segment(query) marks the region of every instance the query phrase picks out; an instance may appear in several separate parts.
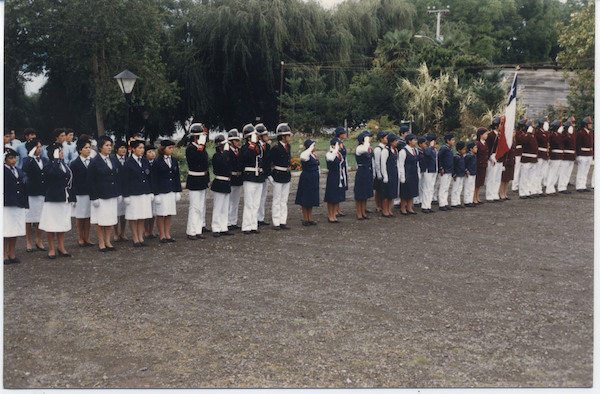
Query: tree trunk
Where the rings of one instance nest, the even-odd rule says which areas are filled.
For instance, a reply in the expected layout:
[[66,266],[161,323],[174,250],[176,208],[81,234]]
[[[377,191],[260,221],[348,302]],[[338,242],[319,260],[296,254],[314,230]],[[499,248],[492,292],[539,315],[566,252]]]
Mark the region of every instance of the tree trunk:
[[[96,104],[96,111],[97,137],[105,135],[105,128],[104,123],[103,116],[102,112],[97,103]],[[98,89],[100,88],[100,75],[97,54],[95,50],[92,59],[92,65],[94,77],[95,84],[95,88]],[[96,91],[96,98],[100,97],[99,96],[100,92]]]

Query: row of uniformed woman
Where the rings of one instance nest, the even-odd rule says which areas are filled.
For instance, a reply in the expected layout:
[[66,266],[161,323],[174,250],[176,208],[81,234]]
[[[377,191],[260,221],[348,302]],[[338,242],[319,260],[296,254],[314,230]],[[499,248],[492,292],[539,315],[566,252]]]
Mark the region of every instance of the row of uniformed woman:
[[[381,132],[377,134],[378,146],[371,148],[371,133],[365,130],[358,135],[354,196],[358,221],[368,219],[366,201],[375,195],[377,209],[385,217],[393,217],[392,208],[398,200],[402,215],[416,214],[413,202],[418,198],[423,213],[433,213],[431,206],[436,200],[441,211],[454,209],[483,203],[479,199],[479,188],[486,183],[487,202],[495,202],[494,193],[499,193],[499,202],[508,199],[506,193],[510,179],[522,198],[541,195],[541,184],[551,196],[557,184],[559,193],[570,193],[566,188],[576,158],[578,166],[576,190],[580,192],[589,191],[586,184],[593,153],[592,121],[589,117],[582,120],[582,130],[574,132],[575,120],[548,122],[546,118],[541,118],[536,127],[526,120],[519,121],[512,150],[496,161],[499,119],[494,118],[490,130],[479,128],[476,142],[455,142],[453,134],[448,134],[439,150],[436,136],[416,137],[403,125],[398,135]],[[110,237],[111,227],[118,223],[120,202],[124,207],[124,218],[129,221],[135,247],[147,246],[144,239],[153,237],[152,228],[147,228],[148,221],[156,217],[161,243],[175,242],[170,233],[172,216],[176,214],[176,203],[181,197],[178,162],[172,156],[174,142],[163,140],[155,160],[153,147],[144,146],[142,141],[130,141],[129,149],[112,156],[112,139],[102,136],[98,140],[98,153],[94,156],[88,138],[80,138],[77,144],[78,157],[67,167],[63,161],[62,145],[57,142],[48,148],[49,160],[43,158],[40,141],[34,138],[26,144],[27,156],[22,160],[23,171],[14,165],[17,153],[8,147],[5,151],[5,264],[19,262],[14,254],[16,238],[24,232],[21,223],[34,224],[47,233],[49,248],[48,257],[69,256],[64,245],[64,233],[71,228],[70,217],[75,215],[80,247],[93,246],[89,236],[90,224],[95,224],[100,252],[115,250]],[[216,151],[212,159],[214,178],[210,184],[208,153],[205,148],[208,134],[203,124],[193,124],[185,137],[188,168],[187,187],[191,193],[186,234],[190,240],[204,238],[206,193],[210,185],[214,200],[212,227],[213,236],[233,235],[232,231],[237,229],[240,195],[245,190],[241,231],[245,234],[257,234],[259,225],[269,225],[264,219],[267,184],[273,184],[272,220],[274,230],[287,229],[287,206],[291,176],[291,129],[283,122],[276,128],[278,143],[271,148],[267,129],[261,124],[244,126],[241,134],[236,128],[215,138]],[[328,171],[325,192],[329,223],[336,223],[341,215],[340,202],[345,201],[348,184],[347,153],[344,143],[348,131],[338,126],[326,157]],[[295,203],[302,207],[304,226],[315,225],[311,209],[319,204],[319,159],[315,152],[315,141],[307,139],[300,157],[302,168]],[[38,238],[35,249],[46,250]],[[539,165],[549,160],[547,171]]]

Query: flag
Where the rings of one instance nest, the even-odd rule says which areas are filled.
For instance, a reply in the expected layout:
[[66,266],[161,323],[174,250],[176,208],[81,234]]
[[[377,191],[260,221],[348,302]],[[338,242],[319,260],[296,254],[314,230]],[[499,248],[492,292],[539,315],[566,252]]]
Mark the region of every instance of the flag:
[[496,159],[500,158],[509,151],[512,146],[516,113],[517,79],[517,72],[516,70],[504,117],[500,127],[500,131],[498,145],[496,153]]

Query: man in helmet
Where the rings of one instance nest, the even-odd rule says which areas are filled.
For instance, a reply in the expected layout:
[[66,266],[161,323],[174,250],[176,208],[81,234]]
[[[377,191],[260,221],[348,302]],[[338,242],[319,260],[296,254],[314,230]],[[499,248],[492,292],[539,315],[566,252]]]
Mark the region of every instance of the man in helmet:
[[546,185],[546,193],[551,196],[557,196],[556,187],[559,177],[559,170],[564,158],[564,140],[562,135],[564,131],[563,123],[558,120],[554,120],[550,125],[549,146],[550,144],[549,160],[548,175]]
[[229,148],[229,144],[225,135],[220,134],[215,137],[215,153],[212,159],[213,170],[215,177],[211,185],[211,190],[213,193],[213,198],[214,202],[213,207],[211,228],[214,237],[235,235],[228,230],[228,226],[229,200],[231,189],[230,183],[231,179],[231,172]]
[[261,122],[255,126],[258,137],[260,146],[263,151],[262,166],[266,181],[262,185],[260,203],[258,213],[258,222],[259,226],[269,225],[271,224],[265,221],[265,208],[269,182],[272,182],[271,169],[269,158],[271,147],[269,143],[269,137],[267,128]]
[[533,193],[538,196],[545,197],[548,195],[544,192],[544,187],[546,187],[549,161],[549,122],[547,116],[539,119],[538,123],[535,129],[534,135],[538,145],[538,161],[535,167],[536,169],[534,179]]
[[517,127],[514,134],[515,138],[515,158],[514,177],[512,183],[512,191],[516,192],[519,188],[520,171],[521,165],[521,160],[523,149],[522,145],[519,143],[517,141],[520,135],[526,132],[526,119],[522,119],[518,121]]
[[571,116],[564,124],[563,139],[563,159],[559,171],[560,172],[557,191],[562,194],[569,194],[571,193],[567,188],[572,172],[576,158],[576,143],[575,122],[575,118]]
[[228,141],[230,145],[231,182],[231,191],[229,201],[228,226],[228,230],[238,230],[242,228],[237,225],[239,209],[239,204],[243,186],[243,180],[242,176],[244,168],[242,161],[240,145],[242,145],[239,130],[235,128],[228,131]]
[[488,148],[489,157],[488,166],[486,177],[486,202],[497,202],[501,201],[499,195],[499,191],[503,166],[502,161],[497,160],[496,155],[499,139],[499,134],[500,118],[496,116],[492,121],[489,134],[486,141]]
[[194,123],[190,127],[185,139],[189,142],[185,153],[189,171],[187,176],[186,185],[189,191],[189,205],[187,226],[186,233],[188,239],[193,240],[206,238],[202,233],[205,226],[206,200],[206,193],[210,181],[209,168],[209,158],[205,147],[208,137],[207,131],[203,124],[199,123]]
[[532,121],[526,121],[524,126],[525,132],[521,132],[515,137],[517,138],[516,143],[522,145],[522,153],[519,186],[519,197],[522,199],[532,198],[533,193],[532,190],[536,165],[538,160],[538,147],[537,142],[533,133],[534,131]]
[[[593,123],[591,117],[586,117],[581,121],[582,129],[577,133],[576,142],[576,150],[578,167],[576,181],[576,188],[577,192],[588,192],[592,190],[587,187],[587,182],[588,174],[594,155],[594,142]],[[592,188],[594,184],[592,178]]]
[[287,123],[282,123],[278,125],[276,130],[278,143],[270,150],[270,161],[272,165],[273,191],[272,214],[272,221],[275,230],[286,229],[290,228],[287,223],[288,206],[287,208],[290,187],[291,175],[291,148],[290,144],[292,133],[290,128]]
[[242,160],[244,167],[243,175],[244,201],[244,206],[242,224],[242,230],[244,234],[258,234],[258,213],[263,184],[265,181],[265,175],[262,166],[263,155],[264,151],[259,143],[257,132],[252,124],[247,124],[243,129],[243,133],[246,140],[246,144],[242,150]]

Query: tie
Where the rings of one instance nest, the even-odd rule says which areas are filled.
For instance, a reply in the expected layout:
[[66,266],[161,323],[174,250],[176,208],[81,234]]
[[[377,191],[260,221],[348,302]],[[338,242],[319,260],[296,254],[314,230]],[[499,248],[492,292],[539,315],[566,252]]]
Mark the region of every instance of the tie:
[[285,146],[286,153],[289,153],[288,146],[287,144],[283,146]]
[[414,148],[412,148],[413,152],[413,156],[416,156],[416,152]]
[[125,160],[124,161],[124,157],[119,157],[119,162],[120,160],[121,165],[123,165]]
[[137,160],[140,167],[142,166],[141,159],[142,158],[138,157]]
[[41,161],[41,160],[39,156],[37,158],[36,156],[36,160],[39,164]]
[[170,169],[171,165],[171,160],[170,156],[167,156],[166,158],[166,162]]
[[108,157],[104,159],[107,165],[110,169],[112,169],[112,165]]
[[11,167],[11,170],[13,174],[16,177],[14,178],[18,178],[18,172],[16,168],[15,167]]
[[89,163],[89,159],[85,158],[87,159],[84,159],[84,164],[86,168],[88,167]]

